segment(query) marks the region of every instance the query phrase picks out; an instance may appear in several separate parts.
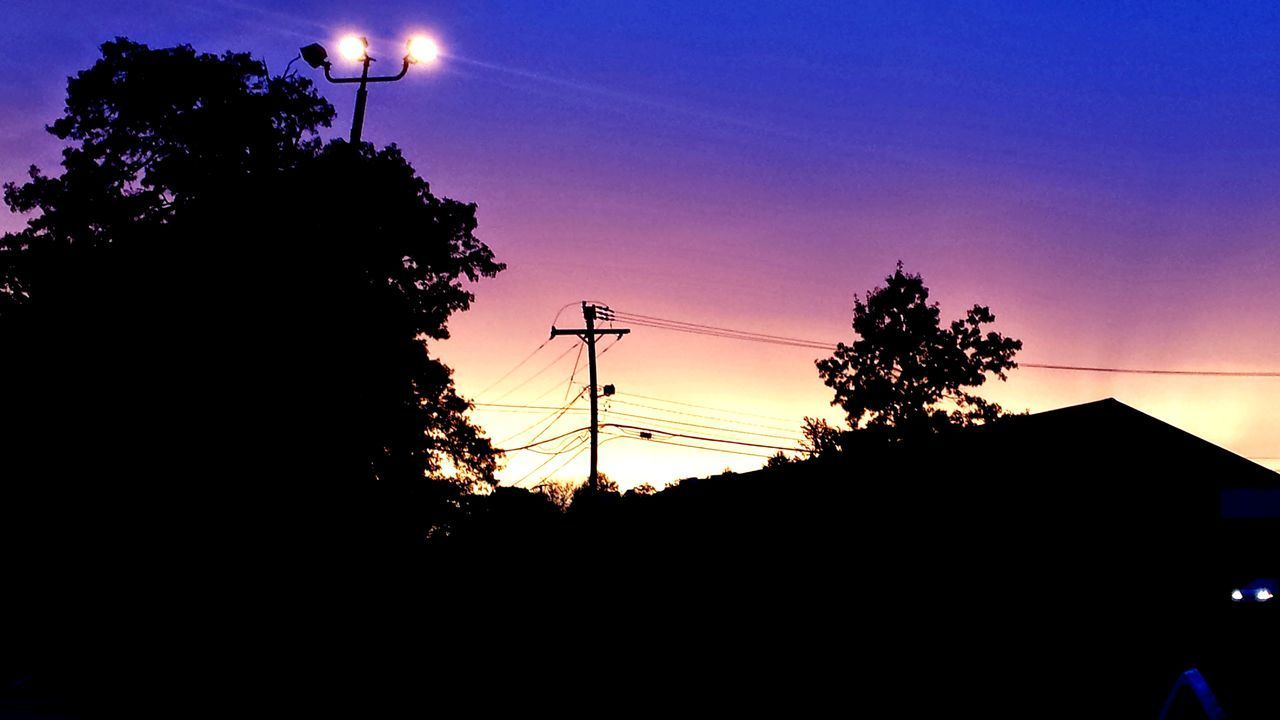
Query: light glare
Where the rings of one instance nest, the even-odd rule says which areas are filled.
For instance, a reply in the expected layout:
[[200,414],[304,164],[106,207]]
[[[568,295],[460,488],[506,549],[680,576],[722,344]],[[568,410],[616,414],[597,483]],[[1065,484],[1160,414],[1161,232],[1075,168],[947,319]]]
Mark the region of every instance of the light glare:
[[338,50],[340,55],[345,59],[349,61],[362,61],[366,54],[367,44],[364,38],[354,35],[346,35],[339,41]]
[[424,36],[415,36],[408,41],[408,56],[413,62],[422,63],[432,63],[438,58],[440,50],[438,44],[431,38]]
[[1243,600],[1243,593],[1238,589],[1234,589],[1231,593],[1231,599],[1238,602]]
[[1273,596],[1268,588],[1260,588],[1255,593],[1256,600],[1263,602],[1270,600]]

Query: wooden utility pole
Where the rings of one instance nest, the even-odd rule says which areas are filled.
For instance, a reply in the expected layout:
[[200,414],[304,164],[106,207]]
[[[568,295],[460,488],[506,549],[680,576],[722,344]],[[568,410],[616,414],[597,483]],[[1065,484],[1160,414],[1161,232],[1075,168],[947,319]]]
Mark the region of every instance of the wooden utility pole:
[[630,329],[599,329],[594,325],[597,319],[612,320],[612,313],[608,307],[593,305],[583,300],[582,307],[585,329],[559,329],[553,326],[551,330],[551,336],[572,335],[581,338],[585,343],[588,351],[590,412],[590,465],[589,484],[592,489],[598,489],[598,401],[599,397],[596,355],[596,341],[598,336],[611,335],[619,337],[629,333]]

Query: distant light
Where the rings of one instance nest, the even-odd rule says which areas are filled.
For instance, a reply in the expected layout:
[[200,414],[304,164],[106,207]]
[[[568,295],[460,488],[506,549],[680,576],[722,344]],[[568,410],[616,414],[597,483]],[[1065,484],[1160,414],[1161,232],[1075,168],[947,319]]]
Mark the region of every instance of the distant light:
[[437,59],[440,53],[440,49],[437,43],[432,39],[428,37],[419,35],[412,38],[408,41],[408,56],[411,61],[417,63],[432,63]]
[[1238,602],[1243,600],[1244,596],[1240,589],[1234,589],[1231,593],[1231,599]]
[[1269,600],[1274,596],[1269,589],[1264,587],[1259,589],[1255,593],[1255,597],[1257,601],[1264,602]]
[[339,54],[345,59],[349,61],[358,61],[363,60],[366,54],[368,44],[366,39],[362,37],[354,35],[346,35],[339,41],[338,50]]

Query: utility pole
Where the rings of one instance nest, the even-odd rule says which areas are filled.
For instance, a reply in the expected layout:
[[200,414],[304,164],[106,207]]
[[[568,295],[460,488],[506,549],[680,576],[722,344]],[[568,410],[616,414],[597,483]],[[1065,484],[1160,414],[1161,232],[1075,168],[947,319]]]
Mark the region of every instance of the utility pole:
[[593,489],[598,489],[598,401],[599,397],[596,355],[596,342],[598,337],[606,335],[621,336],[629,333],[630,329],[598,329],[595,325],[596,320],[613,320],[612,311],[606,306],[599,306],[583,301],[582,306],[585,328],[581,329],[559,329],[553,326],[551,330],[551,336],[572,335],[581,338],[585,343],[588,351],[589,373],[590,419],[590,463],[589,486]]

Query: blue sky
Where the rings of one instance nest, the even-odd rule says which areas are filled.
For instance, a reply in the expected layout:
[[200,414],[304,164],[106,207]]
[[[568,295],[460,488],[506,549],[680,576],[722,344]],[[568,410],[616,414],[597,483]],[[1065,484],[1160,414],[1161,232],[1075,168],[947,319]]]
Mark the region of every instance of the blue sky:
[[[454,365],[463,392],[479,390],[544,339],[549,318],[562,304],[588,296],[639,312],[805,337],[846,339],[851,295],[874,286],[900,260],[924,275],[949,316],[975,301],[992,305],[1004,330],[1025,340],[1027,361],[1144,367],[1276,370],[1280,365],[1280,49],[1280,7],[1272,3],[1049,3],[435,2],[8,2],[0,10],[0,178],[19,178],[29,161],[53,168],[59,146],[40,130],[60,109],[64,77],[94,61],[96,44],[119,34],[160,46],[186,41],[203,50],[249,50],[279,72],[303,44],[360,29],[391,66],[409,31],[430,31],[447,52],[438,66],[372,91],[365,140],[398,143],[438,192],[480,204],[481,235],[512,269],[478,289],[479,302],[438,350]],[[617,381],[658,394],[794,417],[830,412],[809,357],[638,333],[610,355]],[[1280,382],[1058,376],[1027,369],[993,394],[1016,408],[1041,409],[1111,395],[1249,456],[1280,457],[1274,425]],[[696,472],[748,460],[688,454],[661,465]],[[322,87],[340,113],[332,136],[345,135],[352,101],[350,88]],[[499,436],[508,418],[480,416]],[[17,228],[21,219],[3,217],[0,229]]]

